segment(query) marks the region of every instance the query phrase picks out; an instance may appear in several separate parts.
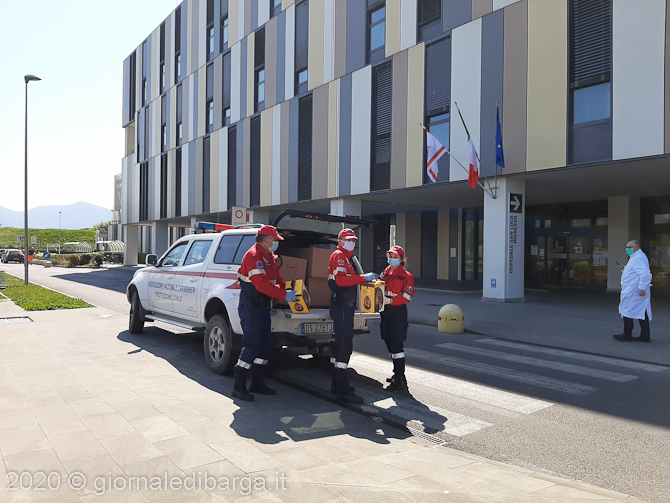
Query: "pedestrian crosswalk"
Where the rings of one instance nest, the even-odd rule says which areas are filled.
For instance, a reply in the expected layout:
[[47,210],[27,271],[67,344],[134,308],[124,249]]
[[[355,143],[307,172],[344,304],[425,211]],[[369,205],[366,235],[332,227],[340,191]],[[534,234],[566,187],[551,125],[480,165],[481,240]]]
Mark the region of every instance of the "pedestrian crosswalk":
[[[389,415],[404,423],[409,430],[439,437],[464,437],[494,426],[496,418],[537,413],[553,406],[553,402],[531,396],[533,387],[538,389],[540,397],[549,392],[579,397],[598,392],[605,386],[620,386],[634,381],[643,376],[669,370],[664,366],[496,339],[481,338],[468,343],[447,342],[434,345],[430,351],[423,349],[405,348],[407,359],[406,376],[410,391],[422,390],[418,393],[407,394],[386,392],[382,387],[383,378],[388,376],[392,368],[390,360],[357,353],[352,356],[350,365],[363,379],[356,383],[357,391],[365,400],[366,407],[382,416]],[[302,382],[306,378],[319,388],[330,388],[330,374],[308,369],[287,371],[301,374]],[[511,381],[525,385],[523,393],[517,393],[479,383],[477,376],[495,377],[502,383]],[[465,370],[468,378],[456,378],[448,374],[451,369]]]

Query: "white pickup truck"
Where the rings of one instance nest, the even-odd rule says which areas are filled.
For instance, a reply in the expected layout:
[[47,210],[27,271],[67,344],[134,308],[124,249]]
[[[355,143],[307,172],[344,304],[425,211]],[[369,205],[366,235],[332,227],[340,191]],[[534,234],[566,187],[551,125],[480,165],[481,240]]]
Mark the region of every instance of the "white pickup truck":
[[[160,259],[155,255],[146,255],[147,267],[137,270],[127,288],[127,298],[130,304],[129,329],[131,333],[141,333],[146,322],[159,321],[196,331],[204,331],[204,351],[207,364],[215,373],[230,373],[235,365],[242,346],[243,333],[237,309],[240,291],[237,273],[245,252],[254,244],[260,225],[237,227],[200,222],[195,232],[176,241]],[[305,347],[314,355],[329,356],[334,333],[327,305],[312,306],[306,314],[295,314],[286,306],[272,306],[272,331],[275,338],[275,348],[287,346]],[[284,238],[277,252],[281,264],[282,249],[314,247],[335,249],[338,233],[343,227],[355,228],[376,223],[355,218],[285,210],[272,222]],[[354,319],[354,331],[359,334],[369,332],[368,321],[379,318],[379,314],[356,311]],[[354,266],[361,275],[363,270],[354,256]],[[225,229],[219,232],[206,232],[208,227]]]

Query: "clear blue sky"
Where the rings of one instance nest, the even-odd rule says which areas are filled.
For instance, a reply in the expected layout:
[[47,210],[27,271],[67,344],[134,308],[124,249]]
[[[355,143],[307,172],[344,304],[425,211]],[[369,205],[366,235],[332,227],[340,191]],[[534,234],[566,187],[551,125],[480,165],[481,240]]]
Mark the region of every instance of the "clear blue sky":
[[35,74],[44,80],[29,83],[28,181],[29,185],[28,206],[63,205],[84,201],[111,209],[113,205],[113,176],[121,171],[121,160],[124,154],[124,134],[121,126],[123,61],[179,4],[179,0],[0,0],[0,118],[0,206],[22,212],[24,205],[24,119],[25,93],[24,74]]

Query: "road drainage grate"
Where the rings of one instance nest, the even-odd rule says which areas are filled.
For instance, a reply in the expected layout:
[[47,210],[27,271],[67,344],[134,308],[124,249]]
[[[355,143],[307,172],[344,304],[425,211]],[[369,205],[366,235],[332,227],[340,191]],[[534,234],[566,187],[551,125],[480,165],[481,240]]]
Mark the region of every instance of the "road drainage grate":
[[33,320],[28,317],[9,317],[7,318],[0,318],[0,325],[6,324],[23,323],[29,323],[33,321]]

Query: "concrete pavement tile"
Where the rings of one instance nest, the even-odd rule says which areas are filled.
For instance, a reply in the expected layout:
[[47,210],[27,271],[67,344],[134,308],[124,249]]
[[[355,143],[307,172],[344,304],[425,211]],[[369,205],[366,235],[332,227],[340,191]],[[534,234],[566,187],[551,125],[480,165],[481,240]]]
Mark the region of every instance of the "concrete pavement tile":
[[150,367],[140,372],[146,378],[161,376],[168,376],[172,375],[162,366],[154,364],[153,363]]
[[531,493],[554,485],[554,483],[517,472],[509,467],[504,468],[491,465],[485,462],[478,462],[462,466],[457,467],[453,469],[453,473],[462,473],[485,479],[493,485],[500,486],[500,485],[517,490],[523,493]]
[[32,425],[37,426],[37,421],[34,415],[30,409],[11,409],[13,410],[3,411],[0,414],[0,430],[9,430]]
[[442,492],[449,489],[442,482],[432,479],[421,474],[415,476],[395,481],[388,486],[404,492],[407,491],[437,491]]
[[59,457],[63,461],[73,459],[105,454],[105,450],[95,437],[88,431],[77,431],[55,434],[48,437],[49,441]]
[[303,470],[328,464],[328,462],[321,458],[299,447],[292,448],[269,453],[270,456],[278,460],[282,464],[293,468],[297,470]]
[[28,403],[24,399],[23,395],[19,394],[0,394],[0,410],[3,414],[7,412],[12,410],[16,410],[29,409]]
[[[378,443],[379,439],[373,438],[358,437],[350,436],[348,433],[335,436],[331,436],[330,440],[337,443],[340,446],[356,452],[360,451],[364,451],[366,456],[375,456],[389,454],[393,452],[388,445]],[[372,435],[367,435],[368,437],[372,437]]]
[[30,426],[22,428],[9,429],[0,431],[0,448],[4,457],[20,453],[38,450],[47,449],[51,447],[47,439],[42,430],[39,426]]
[[104,494],[96,494],[94,493],[83,496],[80,501],[87,503],[146,503],[147,501],[141,492],[134,490],[113,490],[105,490]]
[[365,487],[385,487],[385,484],[373,479],[359,473],[350,471],[346,473],[333,476],[327,480],[323,481],[330,486],[335,485]]
[[615,493],[611,491],[607,491],[610,495],[601,494],[603,490],[598,491],[595,487],[584,485],[581,488],[571,487],[564,485],[555,484],[550,486],[533,492],[533,495],[556,499],[560,498],[573,500],[575,499],[609,501],[623,501],[627,496],[620,493]]
[[26,491],[20,490],[14,493],[15,503],[39,503],[43,502],[48,503],[81,503],[81,498],[77,493],[61,481],[61,485],[60,488],[54,491],[48,489],[45,491]]
[[111,388],[109,389],[98,389],[96,390],[99,396],[113,407],[116,403],[140,399],[138,395],[130,390],[126,389],[115,389]]
[[223,459],[219,461],[205,465],[199,466],[195,468],[186,470],[185,473],[190,476],[194,472],[196,473],[196,477],[200,476],[199,483],[202,488],[206,489],[205,484],[206,480],[205,475],[218,479],[221,477],[226,477],[232,480],[232,477],[243,477],[247,474],[241,470],[228,460]]
[[174,477],[179,477],[183,482],[186,478],[186,474],[180,469],[166,456],[161,456],[147,460],[130,464],[123,467],[128,476],[137,477],[141,477],[137,482],[137,486],[147,500],[152,501],[171,496],[186,491],[182,484],[170,486],[170,480]]
[[88,416],[99,415],[114,413],[115,411],[112,407],[99,397],[97,398],[93,398],[81,400],[76,400],[68,402],[68,403],[77,416],[81,418]]
[[[77,472],[83,475],[86,481],[84,486],[77,492],[81,495],[89,494],[101,488],[103,482],[102,478],[112,477],[112,480],[117,477],[124,477],[126,474],[122,468],[117,464],[108,453],[93,456],[68,460],[63,462],[64,467],[69,475]],[[84,479],[78,478],[73,482],[80,482]]]
[[237,441],[239,440],[239,436],[232,430],[217,423],[210,419],[203,416],[205,418],[181,423],[180,426],[195,436],[203,442],[207,444],[222,443]]
[[365,459],[341,464],[342,468],[347,468],[354,472],[365,476],[382,483],[387,483],[417,475],[416,471],[410,469],[397,467],[397,465],[391,465],[382,463],[373,459]]
[[179,424],[197,420],[208,420],[209,418],[195,409],[184,403],[180,404],[170,404],[166,405],[162,404],[157,405],[157,407],[161,412],[174,421]]
[[60,394],[66,402],[86,399],[95,398],[99,398],[92,388],[82,384],[77,385],[69,385],[61,387],[56,387],[56,389]]
[[51,448],[42,450],[32,451],[4,457],[5,465],[8,472],[15,472],[19,473],[26,471],[33,473],[40,471],[48,473],[53,471],[59,473],[62,477],[66,476],[66,472],[61,462]]
[[216,501],[212,496],[205,491],[199,490],[189,491],[181,493],[158,500],[161,503],[212,503]]
[[[399,492],[386,489],[365,487],[347,486],[330,486],[330,488],[352,501],[363,501],[367,503],[415,503],[415,499],[405,494]],[[290,499],[286,499],[287,502],[292,502],[295,500]],[[289,489],[289,494],[292,492]]]
[[339,465],[329,464],[328,465],[324,465],[306,469],[300,471],[305,475],[313,479],[323,482],[330,482],[331,478],[347,473],[351,473],[350,470]]
[[406,470],[411,473],[420,474],[444,484],[448,487],[455,489],[486,481],[481,478],[462,473],[454,473],[452,469],[441,465],[418,459],[412,459],[412,460],[396,462],[389,465]]
[[380,462],[387,464],[391,464],[395,462],[405,461],[413,458],[409,457],[406,453],[394,453],[380,456],[376,456],[374,459]]
[[113,408],[128,421],[131,422],[136,420],[163,415],[160,411],[139,397],[135,400],[129,400],[112,404]]
[[200,441],[193,435],[188,435],[161,441],[154,444],[157,448],[167,456],[178,466],[183,470],[209,464],[223,459],[221,455],[209,446]]
[[[273,489],[272,494],[278,497],[284,502],[297,503],[329,502],[341,498],[341,493],[337,490],[340,488],[331,488],[327,487],[322,484],[289,484],[286,491],[282,490],[277,491]],[[363,499],[352,500],[355,501],[367,501]]]
[[190,434],[189,432],[182,428],[169,418],[165,416],[155,416],[153,417],[131,421],[132,426],[143,434],[151,442],[156,442]]
[[116,436],[126,433],[130,433],[137,430],[117,412],[112,412],[114,413],[91,416],[87,416],[80,419],[92,433],[98,439]]
[[336,440],[329,438],[321,438],[317,439],[302,441],[299,445],[304,449],[318,456],[332,464],[344,463],[361,459],[367,456],[361,452],[358,452],[343,446]]
[[563,486],[574,489],[588,491],[609,498],[619,500],[623,500],[628,497],[628,496],[621,493],[575,481],[551,475],[538,472],[534,472],[532,476],[539,479],[555,483],[557,485]]
[[433,444],[433,446],[419,450],[410,451],[407,455],[411,458],[418,459],[451,468],[472,464],[478,459],[455,450],[440,447]]
[[52,414],[40,413],[37,418],[40,425],[47,436],[63,433],[79,431],[88,431],[85,425],[81,420],[72,410],[69,410],[64,412],[57,412]]
[[239,440],[235,442],[229,442],[221,444],[211,444],[212,448],[239,468],[246,473],[281,468],[283,464],[278,460],[273,458],[245,440]]
[[164,454],[159,450],[139,432],[135,432],[107,438],[101,439],[100,442],[108,452],[116,461],[121,466],[162,456]]

